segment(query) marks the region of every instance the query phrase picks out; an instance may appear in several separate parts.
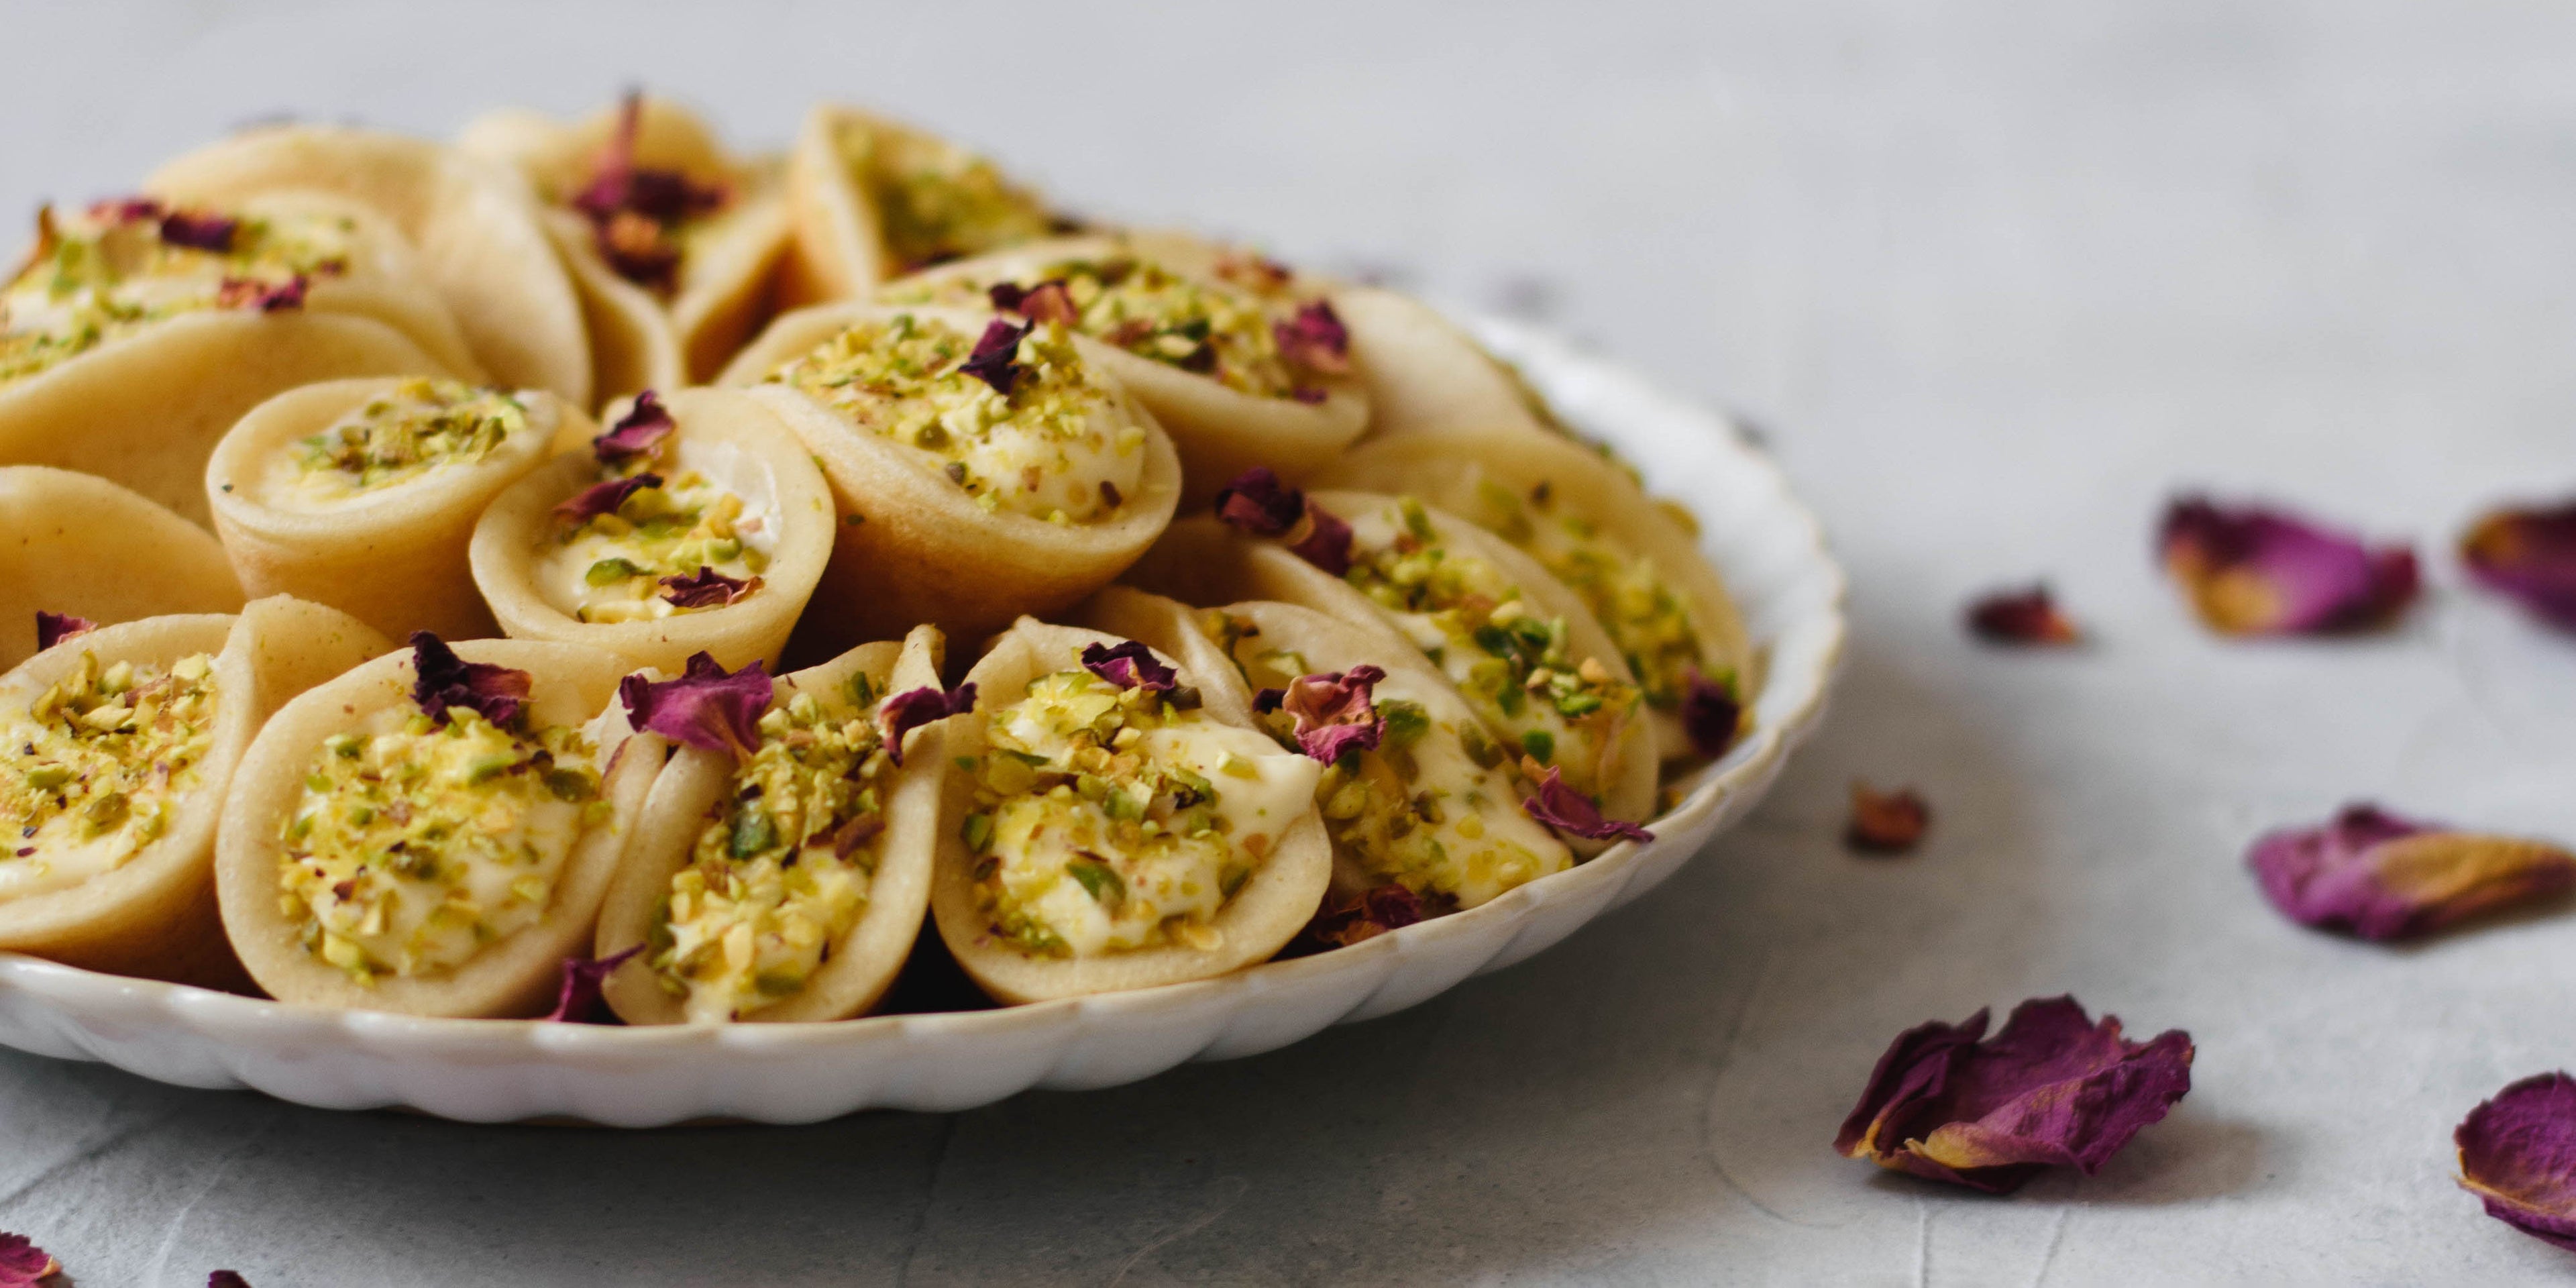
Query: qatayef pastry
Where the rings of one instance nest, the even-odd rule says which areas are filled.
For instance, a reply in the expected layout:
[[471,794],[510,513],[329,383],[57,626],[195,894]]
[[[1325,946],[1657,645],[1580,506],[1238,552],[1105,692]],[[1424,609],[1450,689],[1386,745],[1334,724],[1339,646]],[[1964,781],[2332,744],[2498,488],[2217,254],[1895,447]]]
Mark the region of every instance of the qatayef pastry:
[[1555,769],[1558,787],[1541,795],[1563,806],[1569,793],[1586,803],[1559,809],[1586,852],[1623,834],[1615,823],[1646,818],[1652,810],[1658,764],[1652,724],[1640,718],[1643,698],[1618,648],[1581,600],[1531,558],[1482,528],[1412,499],[1346,491],[1306,497],[1264,473],[1239,479],[1220,501],[1218,516],[1178,522],[1128,577],[1133,584],[1197,604],[1268,598],[1301,604],[1415,649],[1446,674],[1507,752],[1528,758],[1523,772],[1544,787]]
[[1416,435],[1369,442],[1326,470],[1320,483],[1418,497],[1432,506],[1471,519],[1535,559],[1586,603],[1636,675],[1656,724],[1658,745],[1665,759],[1720,755],[1736,740],[1758,678],[1759,663],[1723,579],[1697,546],[1695,520],[1677,505],[1650,497],[1619,468],[1567,438],[1548,435],[1497,436],[1463,452],[1454,439]]
[[634,835],[634,824],[663,758],[659,736],[633,733],[614,697],[625,665],[611,654],[555,642],[485,640],[450,647],[424,632],[405,650],[378,658],[309,691],[273,716],[244,756],[225,804],[216,864],[223,923],[242,962],[262,988],[281,1001],[425,1015],[510,1017],[540,1014],[553,999],[562,961],[590,944],[602,898]]
[[468,548],[476,523],[496,496],[545,460],[559,431],[585,438],[597,428],[577,410],[545,391],[508,391],[424,378],[333,381],[287,391],[253,409],[217,446],[207,468],[206,487],[217,530],[241,583],[253,594],[290,593],[349,612],[392,638],[422,629],[464,639],[497,633],[469,567]]
[[1321,467],[1361,433],[1368,418],[1367,396],[1351,365],[1347,335],[1321,285],[1302,281],[1275,264],[1249,257],[1209,258],[1180,240],[1088,236],[1054,239],[936,268],[886,284],[876,298],[891,304],[989,308],[1032,321],[1059,321],[1106,346],[1101,362],[1146,404],[1172,435],[1190,479],[1186,500],[1196,505],[1242,469],[1265,464],[1294,481]]
[[470,543],[474,579],[507,635],[582,644],[616,653],[636,666],[675,671],[700,650],[729,666],[776,659],[821,577],[832,549],[834,516],[831,496],[808,454],[768,408],[737,390],[691,389],[663,400],[647,390],[604,435],[528,474],[484,511]]
[[389,642],[343,613],[281,596],[253,602],[239,613],[164,616],[91,629],[79,622],[49,621],[63,637],[0,679],[0,863],[0,946],[102,971],[222,986],[242,981],[216,914],[211,868],[220,809],[237,763],[267,715],[290,697],[384,650]]
[[938,820],[941,756],[934,734],[923,734],[904,756],[903,734],[943,717],[953,704],[939,686],[940,635],[924,626],[902,643],[866,644],[826,664],[771,680],[756,663],[730,676],[702,657],[681,678],[657,683],[630,676],[625,696],[631,720],[680,744],[646,804],[637,847],[603,905],[595,952],[600,961],[641,945],[644,951],[608,977],[605,996],[628,1023],[832,1020],[863,1013],[883,995],[907,957],[926,914]]
[[1202,611],[1121,586],[1095,596],[1086,615],[1092,625],[1146,642],[1181,660],[1202,683],[1209,707],[1255,724],[1324,767],[1314,797],[1334,844],[1335,874],[1328,906],[1368,907],[1370,892],[1397,887],[1417,918],[1484,903],[1515,887],[1572,865],[1568,847],[1521,805],[1535,790],[1449,682],[1417,653],[1302,606],[1252,601]]
[[96,476],[39,466],[0,467],[0,670],[15,668],[42,647],[30,625],[41,610],[108,624],[170,614],[232,613],[241,607],[244,598],[220,544],[208,532],[138,494]]
[[857,110],[826,104],[811,110],[789,156],[787,182],[794,237],[784,283],[786,299],[798,303],[863,297],[882,282],[935,265],[981,255],[1070,230],[1037,194],[1007,179],[988,159],[923,131]]
[[487,378],[510,388],[546,388],[578,406],[591,407],[590,351],[581,305],[523,179],[504,168],[425,141],[356,128],[293,125],[248,130],[162,166],[145,184],[149,192],[176,202],[221,205],[280,190],[318,190],[365,203],[391,219],[417,250],[428,282],[440,293],[483,372],[447,372],[466,379]]
[[1109,353],[1058,323],[1023,323],[973,314],[844,304],[820,306],[781,317],[723,377],[776,411],[821,464],[844,514],[819,607],[806,625],[827,646],[890,635],[927,620],[957,638],[980,638],[1025,613],[1045,613],[1068,607],[1113,578],[1152,544],[1176,508],[1181,489],[1180,461],[1156,420],[1110,371]]
[[112,478],[197,521],[206,517],[201,470],[214,441],[254,404],[283,389],[320,379],[379,374],[449,374],[468,359],[438,298],[419,281],[411,251],[387,222],[350,202],[312,194],[280,194],[227,206],[178,208],[141,198],[101,203],[76,217],[40,211],[35,246],[0,295],[0,462],[56,465]]
[[959,963],[991,996],[1008,1003],[1205,979],[1268,958],[1291,940],[1318,906],[1332,874],[1331,849],[1312,804],[1321,765],[1203,704],[1195,678],[1168,659],[1117,636],[1023,620],[999,638],[967,678],[975,687],[975,709],[950,720],[943,739],[946,768],[932,907],[941,936]]
[[1381,438],[1434,434],[1492,435],[1513,441],[1522,434],[1563,437],[1566,432],[1542,398],[1525,383],[1513,367],[1492,355],[1452,322],[1417,299],[1378,287],[1342,284],[1330,296],[1348,331],[1354,360],[1369,394],[1371,436]]
[[459,139],[459,149],[518,167],[548,206],[548,227],[581,289],[592,336],[595,389],[602,398],[695,383],[712,376],[763,320],[776,271],[788,245],[788,214],[778,167],[735,161],[696,115],[670,101],[631,94],[620,104],[569,126],[521,109],[490,113],[469,125]]

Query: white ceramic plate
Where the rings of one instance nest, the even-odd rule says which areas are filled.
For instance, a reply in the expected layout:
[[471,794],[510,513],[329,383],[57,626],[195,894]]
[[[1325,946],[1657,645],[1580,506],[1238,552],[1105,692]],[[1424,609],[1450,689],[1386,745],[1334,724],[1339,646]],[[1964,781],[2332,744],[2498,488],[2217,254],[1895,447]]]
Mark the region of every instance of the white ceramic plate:
[[349,1109],[400,1106],[471,1122],[560,1117],[639,1128],[709,1118],[805,1123],[874,1107],[951,1112],[1037,1088],[1099,1088],[1144,1079],[1187,1060],[1232,1058],[1273,1050],[1333,1025],[1381,1016],[1422,1002],[1470,976],[1519,962],[1663,881],[1756,802],[1818,719],[1842,649],[1844,577],[1779,471],[1723,418],[1534,329],[1487,320],[1474,328],[1497,351],[1515,362],[1571,423],[1619,448],[1659,491],[1685,498],[1704,522],[1704,544],[1723,572],[1768,663],[1750,737],[1701,774],[1649,844],[1621,844],[1588,863],[1525,885],[1482,906],[1319,955],[1269,964],[1211,981],[995,1010],[882,1016],[838,1023],[637,1028],[424,1018],[309,1008],[94,973],[0,953],[0,1043],[47,1056],[98,1061],[162,1082],[208,1088],[251,1088],[304,1105]]

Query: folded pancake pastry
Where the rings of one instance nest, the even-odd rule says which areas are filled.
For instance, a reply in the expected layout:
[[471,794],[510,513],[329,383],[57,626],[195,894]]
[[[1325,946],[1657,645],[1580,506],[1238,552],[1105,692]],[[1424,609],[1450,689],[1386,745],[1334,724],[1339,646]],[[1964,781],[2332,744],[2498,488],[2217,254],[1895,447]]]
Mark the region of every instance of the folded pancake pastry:
[[1255,257],[1210,258],[1186,242],[1095,235],[1053,239],[931,269],[884,285],[875,297],[889,304],[998,309],[1015,318],[1059,321],[1107,348],[1102,364],[1135,391],[1171,434],[1188,473],[1187,501],[1195,505],[1244,468],[1263,464],[1294,481],[1321,467],[1364,430],[1368,415],[1367,395],[1349,359],[1346,335],[1322,286]]
[[0,672],[15,667],[39,651],[34,615],[41,611],[107,624],[173,614],[233,613],[245,600],[221,544],[204,529],[140,495],[94,475],[40,466],[0,466]]
[[1369,393],[1371,438],[1440,434],[1506,437],[1562,435],[1566,433],[1544,400],[1511,365],[1494,356],[1451,321],[1420,300],[1381,287],[1347,284],[1335,287],[1331,299],[1348,332],[1353,359]]
[[26,261],[0,292],[0,463],[51,464],[109,477],[198,522],[207,517],[202,470],[214,443],[251,407],[283,389],[318,380],[365,375],[472,375],[473,365],[453,322],[397,228],[364,206],[322,194],[283,193],[184,208],[145,198],[103,202],[78,215],[39,214],[37,239]]
[[825,664],[771,680],[756,664],[729,675],[709,660],[674,681],[627,683],[630,719],[671,733],[678,747],[647,801],[634,854],[607,895],[596,940],[596,958],[605,961],[641,947],[605,980],[605,998],[627,1023],[832,1021],[863,1013],[882,997],[909,954],[926,917],[938,821],[942,757],[936,731],[913,733],[944,718],[951,704],[939,685],[940,635],[924,626],[902,643],[868,643]]
[[562,123],[526,110],[505,109],[477,119],[459,136],[459,150],[512,166],[526,177],[547,207],[546,227],[579,287],[591,334],[595,392],[604,400],[649,388],[673,389],[710,378],[765,319],[790,232],[781,166],[732,157],[699,116],[667,100],[636,94],[577,123]]
[[516,388],[544,388],[583,408],[592,405],[589,346],[580,299],[545,229],[538,205],[523,178],[506,167],[432,143],[380,131],[335,126],[285,125],[247,130],[167,163],[146,181],[146,191],[172,202],[193,205],[237,203],[259,194],[286,191],[319,191],[366,204],[393,222],[418,253],[425,280],[439,293],[481,370],[439,373]]
[[225,804],[216,862],[223,923],[242,962],[259,985],[279,1001],[425,1015],[496,1017],[538,1015],[555,999],[563,962],[591,947],[601,901],[635,835],[635,824],[664,756],[660,737],[632,731],[615,695],[627,665],[612,654],[553,641],[484,640],[449,646],[424,632],[407,649],[375,659],[309,691],[273,716],[244,756]]
[[1478,523],[1535,559],[1589,606],[1635,672],[1656,725],[1658,745],[1665,760],[1719,755],[1736,740],[1759,680],[1758,660],[1723,579],[1698,546],[1696,519],[1675,503],[1652,498],[1622,469],[1567,437],[1519,434],[1484,441],[1471,452],[1433,435],[1371,440],[1327,469],[1319,483],[1410,496]]
[[1181,492],[1180,462],[1157,420],[1111,371],[1106,350],[1056,322],[1029,323],[972,313],[842,304],[818,306],[781,317],[724,375],[778,414],[821,464],[843,516],[831,562],[805,634],[830,649],[933,622],[954,638],[979,639],[1024,613],[1043,614],[1070,606],[1113,578],[1147,549],[1169,520]]
[[237,766],[266,717],[287,699],[389,647],[374,631],[334,610],[280,596],[252,602],[239,613],[162,616],[97,628],[52,618],[53,645],[0,678],[0,896],[0,947],[108,972],[230,988],[245,983],[217,918],[212,867],[220,814]]
[[1331,877],[1332,851],[1312,802],[1322,766],[1204,703],[1198,677],[1140,644],[1108,634],[1023,620],[1001,636],[969,675],[974,708],[949,720],[932,909],[945,944],[965,971],[998,1000],[1021,1003],[1215,977],[1271,956],[1294,937],[1320,903]]
[[786,301],[798,304],[863,297],[883,282],[950,261],[970,258],[1069,231],[1070,222],[1056,215],[1039,195],[1007,178],[990,160],[935,135],[855,109],[823,103],[809,113],[788,157],[787,183],[794,238],[782,286]]
[[[1332,491],[1307,498],[1264,474],[1257,487],[1240,478],[1219,510],[1265,536],[1250,537],[1209,516],[1178,522],[1127,578],[1134,585],[1199,605],[1267,598],[1300,604],[1415,649],[1447,676],[1508,754],[1526,758],[1525,775],[1558,782],[1611,821],[1642,821],[1653,810],[1658,766],[1654,731],[1632,672],[1616,645],[1582,600],[1530,557],[1489,532],[1410,497]],[[1615,828],[1574,847],[1587,853],[1618,832]]]
[[1397,885],[1420,917],[1480,905],[1523,883],[1572,866],[1569,847],[1522,806],[1535,790],[1447,679],[1414,651],[1297,604],[1257,601],[1200,610],[1125,587],[1110,587],[1086,607],[1090,625],[1145,641],[1189,666],[1211,708],[1239,714],[1324,767],[1314,795],[1334,848],[1335,876],[1328,906],[1366,902],[1367,894]]
[[216,528],[242,585],[252,594],[289,593],[348,612],[395,639],[423,629],[448,637],[479,638],[499,633],[472,576],[467,550],[477,522],[495,498],[546,460],[559,433],[585,439],[597,429],[578,409],[541,390],[511,391],[417,377],[331,381],[287,391],[251,410],[217,446],[208,464],[206,486]]

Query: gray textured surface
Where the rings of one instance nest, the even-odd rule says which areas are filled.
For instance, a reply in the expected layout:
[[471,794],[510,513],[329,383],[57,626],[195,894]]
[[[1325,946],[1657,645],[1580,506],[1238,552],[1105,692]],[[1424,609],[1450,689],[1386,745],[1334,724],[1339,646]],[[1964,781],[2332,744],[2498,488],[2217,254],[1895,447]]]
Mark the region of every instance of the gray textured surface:
[[[2576,838],[2576,651],[2461,590],[2442,555],[2431,605],[2396,637],[2328,646],[2229,647],[2190,628],[2146,564],[2146,534],[2161,496],[2183,481],[2283,496],[2439,548],[2483,499],[2573,484],[2576,14],[2548,4],[2184,2],[1829,6],[1487,5],[1473,22],[1385,4],[1170,8],[1104,19],[1039,5],[680,9],[12,6],[0,111],[0,211],[104,193],[228,123],[290,109],[444,133],[482,104],[584,107],[634,76],[700,99],[745,137],[779,140],[811,97],[868,99],[986,143],[1093,209],[1236,231],[1324,264],[1381,263],[1465,301],[1529,303],[1677,386],[1753,409],[1832,528],[1855,576],[1856,648],[1834,721],[1756,818],[1656,895],[1542,957],[1399,1017],[1115,1092],[1035,1095],[950,1120],[877,1114],[811,1129],[612,1133],[477,1129],[171,1090],[92,1067],[0,1054],[0,1227],[36,1233],[92,1285],[193,1285],[218,1264],[278,1285],[1066,1282],[2163,1283],[2526,1282],[2567,1273],[2567,1257],[2488,1221],[2449,1183],[2449,1127],[2507,1079],[2576,1061],[2576,918],[2544,916],[2395,952],[2299,933],[2263,908],[2237,860],[2252,833],[2362,795],[2461,820]],[[1907,1024],[2065,990],[2142,1028],[2189,1027],[2201,1047],[2194,1095],[2091,1182],[2051,1177],[2002,1202],[1879,1177],[1825,1145],[1881,1044]],[[2001,658],[1960,641],[1954,611],[1980,585],[2046,572],[2102,638],[2078,657]],[[1940,811],[1933,844],[1902,863],[1852,860],[1833,841],[1851,777],[1918,781]]]

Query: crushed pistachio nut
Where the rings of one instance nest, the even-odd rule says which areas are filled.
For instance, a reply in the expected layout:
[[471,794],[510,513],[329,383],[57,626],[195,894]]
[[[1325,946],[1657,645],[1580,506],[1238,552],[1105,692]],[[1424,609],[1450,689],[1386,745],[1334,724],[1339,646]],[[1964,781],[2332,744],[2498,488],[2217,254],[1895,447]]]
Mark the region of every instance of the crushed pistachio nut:
[[1649,704],[1660,710],[1676,710],[1687,695],[1691,673],[1704,667],[1702,643],[1683,595],[1661,576],[1651,558],[1604,537],[1592,521],[1557,509],[1552,490],[1544,482],[1525,494],[1486,480],[1477,487],[1484,525],[1538,560],[1583,599],[1622,651]]
[[177,798],[201,782],[200,764],[211,747],[218,697],[210,655],[194,653],[164,667],[122,661],[102,667],[95,653],[84,652],[74,672],[49,686],[23,710],[0,716],[0,836],[0,890],[19,893],[71,883],[117,867],[168,829]]
[[988,159],[942,140],[907,130],[881,128],[863,120],[844,119],[836,123],[832,140],[852,179],[874,202],[884,248],[899,274],[1037,239],[1055,230],[1057,223],[1036,195],[1010,182]]
[[1504,573],[1489,561],[1449,546],[1418,499],[1407,496],[1383,511],[1353,517],[1353,562],[1344,579],[1370,599],[1452,679],[1493,733],[1511,740],[1510,754],[1524,754],[1542,766],[1561,766],[1567,781],[1588,794],[1604,790],[1602,767],[1642,695],[1598,659],[1573,657],[1565,617],[1542,617]]
[[801,991],[866,909],[884,822],[884,796],[891,771],[873,715],[878,696],[864,674],[856,674],[842,709],[800,692],[760,716],[758,745],[734,772],[729,790],[713,804],[697,836],[689,863],[673,874],[662,914],[648,937],[649,963],[665,991],[682,1000],[690,1020],[734,1020]]
[[1319,765],[1273,749],[1262,736],[1210,720],[1198,709],[1173,706],[1174,690],[1121,687],[1079,668],[1031,680],[1022,699],[991,714],[986,752],[968,761],[975,778],[974,808],[961,830],[977,861],[973,871],[977,901],[998,937],[1033,955],[1079,956],[1173,944],[1211,951],[1224,943],[1215,919],[1272,852],[1282,831],[1307,809]]
[[323,499],[335,499],[401,483],[448,464],[469,465],[484,459],[511,437],[529,431],[528,409],[507,391],[474,388],[455,381],[414,378],[372,398],[321,432],[298,441],[294,458],[299,489]]
[[[540,584],[558,606],[586,624],[656,620],[739,601],[715,598],[679,604],[663,579],[694,577],[706,568],[734,581],[754,583],[767,569],[775,534],[766,514],[753,509],[743,497],[695,469],[683,468],[664,478],[659,486],[636,487],[613,512],[591,515],[577,522],[553,521],[539,537]],[[602,482],[648,472],[650,461],[643,459],[600,468]]]
[[596,746],[579,728],[548,727],[529,733],[493,725],[469,708],[450,708],[444,726],[406,707],[379,713],[364,730],[332,735],[313,755],[298,802],[281,829],[281,908],[308,951],[366,985],[385,975],[411,977],[461,965],[483,947],[541,919],[569,852],[582,833],[606,820]]
[[1082,523],[1111,514],[1142,489],[1146,430],[1121,413],[1111,386],[1077,351],[1064,327],[1049,322],[1032,326],[1018,344],[1008,393],[965,369],[979,338],[936,318],[899,314],[889,320],[860,323],[773,372],[767,379],[794,387],[887,441],[912,450],[983,506],[1038,518]]
[[165,237],[158,207],[146,202],[108,203],[88,213],[67,217],[40,212],[36,251],[0,297],[0,384],[38,374],[106,343],[173,316],[245,303],[304,279],[345,273],[356,227],[347,217],[323,215],[245,216],[232,220],[220,251]]

